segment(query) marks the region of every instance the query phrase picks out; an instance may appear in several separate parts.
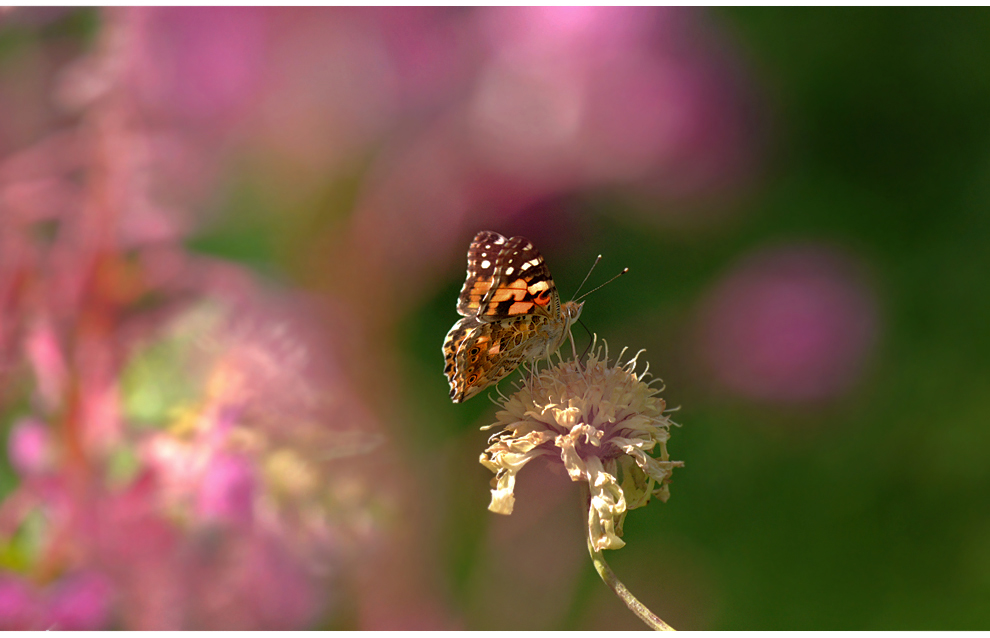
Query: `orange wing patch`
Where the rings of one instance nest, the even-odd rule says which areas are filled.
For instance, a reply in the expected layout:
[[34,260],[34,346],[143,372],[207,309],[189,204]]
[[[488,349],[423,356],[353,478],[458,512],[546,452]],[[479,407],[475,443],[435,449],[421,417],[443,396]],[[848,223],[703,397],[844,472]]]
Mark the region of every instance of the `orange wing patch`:
[[512,299],[516,301],[521,301],[527,296],[528,290],[526,281],[522,279],[517,279],[511,283],[500,287],[494,294],[490,300],[491,302],[500,303]]
[[490,289],[492,284],[491,280],[483,281],[479,280],[474,283],[474,285],[469,293],[470,301],[467,308],[474,309],[480,307],[481,300]]
[[517,301],[512,304],[508,310],[508,315],[514,315],[527,314],[533,307],[534,303],[530,301]]
[[549,286],[548,282],[544,280],[545,281],[540,281],[528,287],[529,293],[535,295],[543,291],[549,290]]

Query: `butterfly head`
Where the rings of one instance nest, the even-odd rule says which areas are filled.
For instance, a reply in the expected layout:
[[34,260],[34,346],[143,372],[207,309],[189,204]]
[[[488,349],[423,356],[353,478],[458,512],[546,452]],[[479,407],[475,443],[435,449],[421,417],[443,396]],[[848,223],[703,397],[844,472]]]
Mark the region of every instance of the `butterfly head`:
[[581,313],[583,308],[584,302],[572,301],[567,301],[562,305],[561,310],[562,315],[568,326],[579,319]]

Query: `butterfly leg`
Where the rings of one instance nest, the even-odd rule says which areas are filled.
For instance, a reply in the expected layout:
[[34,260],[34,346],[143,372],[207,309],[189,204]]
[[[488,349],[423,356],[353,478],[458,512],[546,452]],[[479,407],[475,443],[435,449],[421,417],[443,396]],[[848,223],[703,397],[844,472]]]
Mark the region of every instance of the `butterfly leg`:
[[537,374],[537,370],[535,366],[535,361],[530,362],[524,362],[521,366],[523,370],[523,383],[525,388],[531,393],[535,390],[535,379]]

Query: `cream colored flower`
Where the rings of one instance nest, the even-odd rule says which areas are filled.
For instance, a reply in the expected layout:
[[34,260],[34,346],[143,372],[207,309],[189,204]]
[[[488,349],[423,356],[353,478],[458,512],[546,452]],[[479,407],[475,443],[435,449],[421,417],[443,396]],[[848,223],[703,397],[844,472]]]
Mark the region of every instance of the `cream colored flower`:
[[[607,348],[593,347],[587,363],[560,360],[557,364],[535,374],[511,397],[503,398],[496,422],[482,429],[501,427],[501,431],[494,435],[480,462],[495,473],[490,511],[510,515],[514,505],[514,486],[517,473],[531,460],[540,456],[560,457],[572,481],[587,481],[591,497],[588,525],[595,550],[622,548],[622,525],[627,511],[646,505],[652,495],[665,502],[669,495],[667,483],[674,467],[683,466],[682,462],[670,462],[666,448],[671,421],[664,413],[666,406],[657,389],[643,381],[648,369],[637,375],[635,370],[639,353],[627,362],[609,366]],[[650,456],[658,447],[659,457]]]

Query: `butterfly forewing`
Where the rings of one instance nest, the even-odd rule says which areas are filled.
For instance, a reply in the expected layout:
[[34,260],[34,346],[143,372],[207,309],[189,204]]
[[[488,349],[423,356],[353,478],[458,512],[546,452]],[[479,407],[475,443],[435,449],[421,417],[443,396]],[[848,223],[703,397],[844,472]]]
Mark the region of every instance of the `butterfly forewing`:
[[459,296],[457,306],[457,313],[466,316],[476,316],[482,300],[492,288],[499,256],[508,240],[500,234],[492,231],[481,231],[474,238],[469,247],[467,258],[467,276]]
[[481,301],[478,317],[483,321],[490,322],[526,314],[540,314],[555,318],[560,314],[560,303],[555,284],[542,256],[528,239],[518,236],[508,240],[498,255],[493,278],[494,283]]

